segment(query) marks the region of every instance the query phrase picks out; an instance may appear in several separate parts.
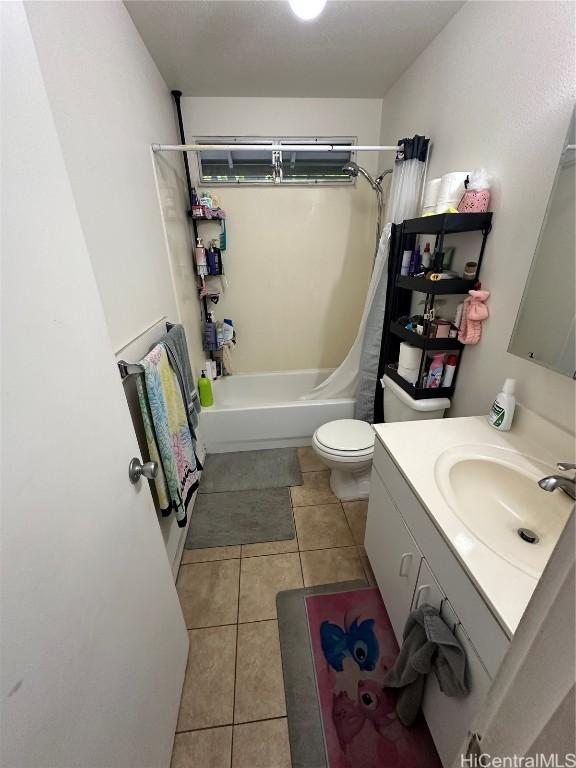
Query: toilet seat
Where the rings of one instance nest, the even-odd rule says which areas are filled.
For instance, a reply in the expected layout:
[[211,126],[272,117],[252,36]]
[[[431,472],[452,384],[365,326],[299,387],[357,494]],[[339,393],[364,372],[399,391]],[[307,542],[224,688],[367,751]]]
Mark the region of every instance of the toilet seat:
[[371,426],[363,421],[352,419],[343,419],[326,423],[317,429],[313,437],[314,442],[319,452],[329,456],[337,456],[343,459],[358,460],[370,458],[373,454],[375,434]]

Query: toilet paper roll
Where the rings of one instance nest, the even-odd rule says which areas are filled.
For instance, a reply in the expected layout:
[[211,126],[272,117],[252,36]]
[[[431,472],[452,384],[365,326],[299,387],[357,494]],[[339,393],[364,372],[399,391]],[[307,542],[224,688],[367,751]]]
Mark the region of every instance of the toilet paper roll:
[[398,366],[398,374],[407,381],[412,384],[416,384],[418,378],[419,368],[414,369],[410,369],[402,367],[403,366]]
[[407,369],[419,369],[422,351],[418,348],[411,345],[403,341],[400,345],[399,361],[398,366]]
[[439,176],[438,178],[432,179],[427,182],[423,198],[423,207],[435,206],[437,201],[440,187],[442,179]]
[[465,190],[464,183],[470,172],[450,172],[442,176],[438,191],[437,200],[437,205],[448,201],[452,201],[456,199],[460,200],[463,195]]

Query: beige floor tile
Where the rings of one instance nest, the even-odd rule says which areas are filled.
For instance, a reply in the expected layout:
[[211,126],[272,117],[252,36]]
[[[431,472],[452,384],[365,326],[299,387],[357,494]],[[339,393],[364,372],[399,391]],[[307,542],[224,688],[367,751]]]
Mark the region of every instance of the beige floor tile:
[[326,467],[313,449],[314,448],[307,446],[309,447],[301,447],[297,449],[300,467],[302,472],[320,471],[324,471]]
[[230,768],[232,748],[232,725],[219,728],[176,734],[175,738],[171,764],[171,768]]
[[373,572],[371,565],[364,547],[365,546],[358,546],[358,550],[360,558],[365,574],[367,580],[370,585],[376,586],[376,579]]
[[276,594],[281,591],[303,587],[299,553],[286,554],[247,558],[241,560],[239,615],[239,622],[246,622],[276,618]]
[[347,547],[343,548],[301,552],[302,567],[305,586],[312,586],[350,580],[365,579],[364,573],[356,547]]
[[176,584],[186,624],[189,629],[236,623],[238,612],[238,596],[240,565],[240,559],[227,560],[186,565],[181,567]]
[[303,473],[303,485],[299,486],[292,486],[290,489],[292,500],[293,507],[336,503],[340,502],[329,487],[329,471]]
[[296,536],[295,539],[261,543],[242,545],[241,556],[246,557],[289,553],[298,551],[298,542]]
[[299,507],[294,508],[294,514],[300,550],[305,550],[351,546],[354,542],[345,516],[340,503],[315,506]]
[[231,724],[233,720],[235,659],[236,653],[236,626],[225,626],[189,631],[190,649],[176,732]]
[[287,724],[286,718],[246,724],[234,726],[234,742],[232,764],[232,768],[291,768],[291,762]]
[[241,557],[241,548],[239,544],[232,546],[228,546],[200,549],[184,549],[181,565],[201,562],[214,561]]
[[346,517],[351,528],[355,543],[362,546],[364,542],[368,504],[368,500],[359,500],[350,502],[343,502],[343,506]]
[[238,723],[285,716],[286,710],[277,620],[238,625],[234,722]]

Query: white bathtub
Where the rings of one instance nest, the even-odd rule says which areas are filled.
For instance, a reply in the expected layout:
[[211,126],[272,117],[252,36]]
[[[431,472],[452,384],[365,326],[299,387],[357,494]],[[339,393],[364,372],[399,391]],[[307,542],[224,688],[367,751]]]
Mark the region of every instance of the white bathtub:
[[314,431],[321,425],[331,420],[353,417],[354,399],[309,400],[299,400],[300,396],[309,392],[330,374],[331,370],[311,370],[232,375],[213,382],[214,406],[202,409],[201,425],[208,452],[213,453],[309,445]]

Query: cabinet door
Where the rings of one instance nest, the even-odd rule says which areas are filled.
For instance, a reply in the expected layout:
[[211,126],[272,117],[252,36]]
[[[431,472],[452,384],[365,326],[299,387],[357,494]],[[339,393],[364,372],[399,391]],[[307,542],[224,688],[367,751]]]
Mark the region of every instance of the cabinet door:
[[449,697],[442,693],[434,673],[429,675],[426,684],[422,706],[423,711],[438,752],[444,766],[451,766],[465,738],[474,715],[481,704],[491,684],[491,680],[476,651],[447,598],[431,571],[425,559],[422,561],[413,601],[413,609],[424,603],[432,605],[438,609],[445,622],[454,633],[462,646],[466,655],[466,678],[470,693],[466,697],[460,698]]
[[398,643],[402,644],[402,632],[411,607],[422,555],[377,473],[373,470],[372,474],[365,540],[365,548],[395,633]]

